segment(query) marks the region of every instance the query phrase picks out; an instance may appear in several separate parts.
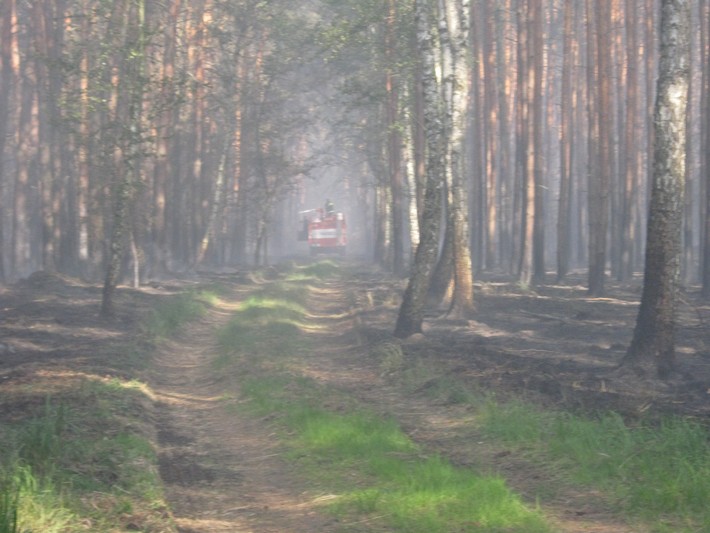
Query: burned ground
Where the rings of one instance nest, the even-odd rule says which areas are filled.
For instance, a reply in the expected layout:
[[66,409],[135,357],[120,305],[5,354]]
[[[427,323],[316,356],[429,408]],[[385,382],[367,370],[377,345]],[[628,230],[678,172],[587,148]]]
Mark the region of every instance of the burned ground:
[[[523,493],[534,494],[534,485],[542,482],[534,468],[526,470],[507,450],[484,450],[476,458],[464,433],[447,434],[434,422],[462,407],[429,394],[441,379],[455,380],[500,397],[514,395],[555,407],[593,412],[615,410],[630,418],[679,413],[707,422],[710,412],[710,307],[694,290],[683,293],[678,313],[678,373],[669,381],[633,379],[615,372],[631,336],[638,307],[639,284],[610,284],[605,298],[588,298],[583,286],[575,281],[529,289],[499,278],[478,279],[476,296],[477,312],[471,320],[450,320],[442,313],[430,313],[424,334],[400,342],[390,335],[403,283],[361,265],[348,268],[351,275],[330,287],[338,296],[312,301],[334,333],[320,355],[314,353],[309,372],[347,388],[382,411],[396,416],[408,434],[463,465],[483,463],[509,475],[512,485]],[[146,407],[145,420],[153,425],[156,444],[161,450],[158,467],[176,506],[178,531],[207,531],[195,514],[220,512],[204,502],[215,501],[232,514],[208,526],[229,531],[237,517],[256,531],[285,531],[284,526],[329,531],[332,525],[302,501],[299,487],[293,486],[287,465],[268,453],[269,424],[231,418],[229,432],[222,431],[224,412],[209,405],[219,394],[219,384],[205,374],[214,328],[229,315],[224,308],[198,328],[161,347],[152,361],[144,356],[155,349],[145,332],[145,314],[160,301],[195,283],[220,281],[238,293],[251,283],[249,274],[242,273],[177,280],[138,289],[119,288],[117,320],[108,323],[99,317],[100,287],[52,274],[38,273],[0,291],[0,424],[39,411],[47,394],[63,395],[74,381],[90,376],[105,379],[140,379],[149,381],[157,394],[154,405]],[[554,510],[566,531],[616,531],[606,511],[573,501],[568,494]],[[396,386],[400,378],[377,348],[394,342],[409,361],[426,361],[436,372],[413,389]],[[238,435],[251,434],[251,443],[240,448]],[[267,502],[260,500],[277,485],[281,491]],[[280,493],[282,505],[272,499]],[[328,320],[328,313],[342,317]]]

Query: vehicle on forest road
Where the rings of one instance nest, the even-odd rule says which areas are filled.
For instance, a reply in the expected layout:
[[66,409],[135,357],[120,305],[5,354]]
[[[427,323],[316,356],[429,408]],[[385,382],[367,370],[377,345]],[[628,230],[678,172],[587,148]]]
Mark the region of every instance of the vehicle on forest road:
[[344,214],[331,209],[326,210],[318,208],[299,212],[302,217],[299,241],[307,241],[311,255],[316,255],[322,253],[336,253],[340,255],[345,255],[347,244],[347,226]]

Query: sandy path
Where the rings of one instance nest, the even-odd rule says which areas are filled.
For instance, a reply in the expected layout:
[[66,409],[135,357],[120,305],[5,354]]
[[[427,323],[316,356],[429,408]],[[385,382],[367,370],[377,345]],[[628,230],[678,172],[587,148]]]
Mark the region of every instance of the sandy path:
[[[227,388],[211,375],[209,363],[216,355],[215,331],[230,318],[233,308],[225,302],[212,311],[207,319],[191,327],[176,340],[162,346],[157,361],[157,371],[152,384],[159,397],[160,470],[167,487],[167,495],[181,533],[253,532],[258,533],[382,531],[380,523],[341,524],[318,508],[318,494],[307,493],[297,475],[281,455],[268,420],[250,417],[230,407],[235,400],[224,399]],[[389,383],[370,355],[370,347],[379,341],[370,337],[374,324],[382,325],[382,315],[357,312],[352,284],[330,282],[314,292],[311,302],[312,319],[320,325],[312,350],[298,361],[299,370],[305,375],[332,386],[346,390],[376,411],[396,418],[410,436],[428,450],[448,457],[457,465],[505,475],[512,487],[534,504],[540,485],[547,484],[538,471],[505,450],[492,449],[479,440],[472,428],[470,411],[463,406],[447,405],[415,393],[408,393]],[[541,502],[564,533],[631,533],[639,530],[617,521],[597,500],[593,492],[581,493],[563,491],[546,504]],[[234,384],[229,384],[232,397]]]
[[[394,340],[388,337],[380,338],[383,324],[393,324],[396,317],[393,309],[388,312],[391,316],[384,316],[378,312],[368,313],[366,303],[359,309],[351,303],[363,300],[352,284],[333,282],[316,293],[311,303],[321,316],[321,322],[330,324],[320,343],[304,358],[302,373],[333,387],[346,390],[374,411],[396,419],[407,434],[429,452],[444,456],[458,466],[505,477],[509,486],[533,506],[538,502],[559,530],[564,533],[641,533],[643,529],[619,521],[604,502],[597,491],[558,487],[554,495],[548,494],[544,502],[537,500],[549,483],[537,467],[512,453],[489,443],[476,432],[473,412],[466,406],[435,399],[420,391],[409,392],[391,383],[387,378],[380,361],[370,355],[373,345]],[[417,342],[417,338],[403,343]]]
[[333,531],[336,526],[332,518],[317,510],[317,497],[304,493],[297,477],[282,456],[267,422],[242,415],[238,409],[230,409],[222,386],[210,376],[209,362],[216,356],[215,332],[230,316],[230,305],[222,304],[210,312],[208,319],[189,327],[179,338],[162,346],[156,361],[156,370],[152,385],[158,397],[158,419],[161,475],[166,485],[167,497],[173,510],[178,530],[183,533],[253,532],[257,533],[322,532]]

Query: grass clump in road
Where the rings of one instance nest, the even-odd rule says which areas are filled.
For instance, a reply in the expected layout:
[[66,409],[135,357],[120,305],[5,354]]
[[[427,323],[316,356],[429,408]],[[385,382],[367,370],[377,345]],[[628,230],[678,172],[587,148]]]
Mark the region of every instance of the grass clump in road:
[[145,330],[148,335],[156,339],[168,338],[179,330],[185,323],[198,319],[203,316],[209,305],[214,303],[218,297],[217,292],[211,289],[192,289],[171,296],[165,301],[155,307],[149,315],[146,322]]
[[317,484],[320,489],[335,492],[338,496],[330,509],[344,519],[357,521],[361,515],[386,523],[389,531],[430,533],[469,530],[484,532],[514,531],[539,532],[551,531],[541,514],[525,505],[520,498],[508,489],[503,479],[495,476],[482,476],[468,469],[458,468],[439,456],[427,456],[399,427],[396,422],[354,406],[345,412],[335,412],[320,406],[331,401],[338,392],[325,390],[310,379],[272,374],[246,380],[242,389],[257,414],[275,416],[286,431],[289,456],[296,460]]
[[612,496],[622,510],[630,516],[645,521],[657,532],[681,532],[710,531],[710,432],[700,424],[680,417],[630,426],[615,412],[594,419],[561,412],[541,411],[518,402],[502,404],[489,401],[482,410],[482,428],[488,435],[507,443],[522,447],[547,464],[557,465],[573,483],[600,488]]
[[291,282],[298,281],[322,281],[336,277],[341,271],[340,267],[335,261],[329,260],[323,260],[296,268],[287,274],[286,279]]
[[482,476],[468,469],[456,467],[441,457],[428,455],[401,430],[395,421],[365,409],[343,391],[326,387],[298,371],[298,358],[307,352],[310,340],[306,334],[307,314],[301,298],[294,298],[287,283],[265,292],[263,286],[256,295],[246,300],[218,337],[223,351],[216,363],[217,368],[233,367],[241,395],[249,400],[246,404],[255,415],[267,416],[282,429],[281,435],[289,456],[312,482],[314,491],[336,494],[328,509],[337,514],[346,529],[349,521],[372,520],[391,531],[432,533],[469,530],[483,532],[524,531],[531,533],[551,531],[540,512],[529,507],[496,476]]
[[305,321],[306,311],[301,303],[289,299],[262,295],[249,298],[242,303],[232,319],[218,334],[218,342],[221,348],[221,354],[214,363],[216,368],[222,369],[235,362],[239,362],[242,357],[255,357],[262,353],[285,355],[294,355],[302,344],[301,327]]

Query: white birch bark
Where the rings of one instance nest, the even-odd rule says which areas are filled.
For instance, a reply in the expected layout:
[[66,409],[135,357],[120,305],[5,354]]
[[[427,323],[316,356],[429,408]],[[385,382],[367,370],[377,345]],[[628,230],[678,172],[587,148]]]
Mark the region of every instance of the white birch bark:
[[427,150],[426,163],[427,180],[420,229],[420,240],[417,247],[410,277],[399,312],[394,334],[398,337],[403,338],[422,332],[423,314],[431,273],[437,258],[440,225],[441,193],[444,180],[446,144],[444,108],[435,72],[436,65],[434,44],[431,24],[432,5],[429,0],[416,0],[415,7],[417,22],[417,45],[422,67],[422,89],[424,97],[424,124]]

